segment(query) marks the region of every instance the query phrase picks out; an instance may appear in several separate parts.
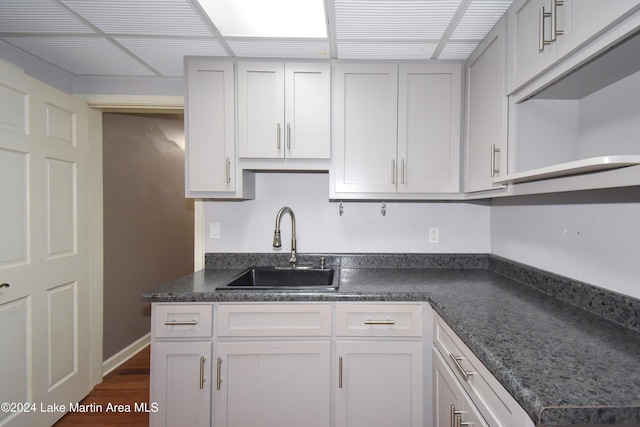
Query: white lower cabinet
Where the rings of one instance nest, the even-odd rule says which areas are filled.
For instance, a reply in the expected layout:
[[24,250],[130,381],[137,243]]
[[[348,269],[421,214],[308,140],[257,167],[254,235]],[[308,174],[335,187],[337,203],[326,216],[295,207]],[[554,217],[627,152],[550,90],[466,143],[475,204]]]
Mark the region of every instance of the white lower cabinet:
[[439,427],[451,427],[464,425],[470,427],[487,427],[487,424],[479,413],[477,408],[473,403],[452,372],[447,366],[440,353],[434,349],[433,356],[434,406],[434,426]]
[[212,304],[163,304],[152,304],[151,362],[150,367],[150,426],[155,427],[189,426],[194,427],[207,427],[211,425],[211,380],[212,330]]
[[326,341],[294,341],[221,342],[216,345],[216,358],[217,372],[215,396],[215,427],[250,426],[272,427],[287,426],[330,426],[330,420],[330,343],[328,337]]
[[[425,303],[369,303],[301,303],[153,303],[152,308],[151,368],[150,401],[158,409],[150,414],[150,426],[280,427],[285,426],[349,427],[431,427],[433,418],[433,427],[533,427],[533,423],[524,410],[443,320],[435,314],[432,327],[432,309]],[[430,343],[433,332],[433,355]]]
[[336,393],[336,427],[355,427],[422,426],[422,414],[423,354],[421,341],[337,341],[338,383]]
[[423,304],[362,303],[358,304],[336,304],[336,337],[337,383],[335,397],[336,427],[350,427],[423,426],[423,383],[424,379],[423,336]]
[[216,427],[233,427],[330,426],[330,398],[331,304],[280,304],[256,303],[252,304],[221,304],[217,306],[217,333],[214,389],[214,418]]

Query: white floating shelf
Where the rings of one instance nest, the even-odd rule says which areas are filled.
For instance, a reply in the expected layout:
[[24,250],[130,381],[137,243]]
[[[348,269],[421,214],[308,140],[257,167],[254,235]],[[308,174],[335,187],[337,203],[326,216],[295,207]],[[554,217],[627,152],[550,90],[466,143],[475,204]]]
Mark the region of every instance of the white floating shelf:
[[496,184],[511,184],[534,181],[580,174],[602,171],[636,165],[640,164],[640,155],[614,155],[589,158],[527,171],[512,174],[502,177],[497,177],[492,181]]

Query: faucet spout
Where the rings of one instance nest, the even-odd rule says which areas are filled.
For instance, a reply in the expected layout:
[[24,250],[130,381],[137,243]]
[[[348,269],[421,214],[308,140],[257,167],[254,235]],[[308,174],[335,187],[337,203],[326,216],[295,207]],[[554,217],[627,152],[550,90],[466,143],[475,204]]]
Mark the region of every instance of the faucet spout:
[[280,225],[283,214],[288,213],[291,218],[292,231],[291,238],[291,257],[289,261],[291,267],[295,267],[297,260],[296,237],[296,233],[295,216],[291,208],[287,207],[284,207],[279,210],[276,217],[273,244],[274,248],[281,248],[281,238]]

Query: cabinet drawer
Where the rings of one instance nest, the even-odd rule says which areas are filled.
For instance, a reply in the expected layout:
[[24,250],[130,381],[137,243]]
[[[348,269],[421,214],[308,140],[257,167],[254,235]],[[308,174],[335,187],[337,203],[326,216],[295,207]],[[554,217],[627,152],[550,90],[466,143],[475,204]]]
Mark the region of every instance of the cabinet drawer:
[[331,305],[327,304],[259,304],[222,304],[218,306],[217,317],[217,336],[269,336],[273,337],[284,336],[331,336]]
[[212,304],[171,304],[167,305],[153,304],[153,335],[160,338],[169,337],[212,337]]
[[453,331],[439,316],[434,315],[434,344],[451,370],[489,425],[493,427],[504,427],[530,425],[531,421],[525,412],[508,392]]
[[422,312],[423,306],[419,304],[390,304],[386,303],[381,305],[371,304],[337,304],[336,309],[336,336],[385,337],[422,337]]

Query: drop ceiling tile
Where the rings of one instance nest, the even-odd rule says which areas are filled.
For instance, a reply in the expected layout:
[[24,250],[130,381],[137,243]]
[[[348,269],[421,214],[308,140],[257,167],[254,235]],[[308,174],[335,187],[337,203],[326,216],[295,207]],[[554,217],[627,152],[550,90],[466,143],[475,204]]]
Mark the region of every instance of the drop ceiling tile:
[[310,59],[317,58],[330,58],[330,47],[328,41],[321,40],[317,41],[269,40],[227,39],[228,45],[238,57],[271,57],[294,58],[306,58]]
[[476,48],[479,44],[479,40],[478,42],[451,42],[447,43],[439,55],[437,59],[448,60],[466,60],[469,56]]
[[93,30],[63,8],[49,0],[2,0],[0,3],[0,33],[93,33]]
[[353,39],[430,39],[434,40],[438,39],[443,35],[459,6],[460,0],[335,0],[336,39],[340,40]]
[[86,0],[63,0],[65,4],[72,8],[84,18],[88,20],[102,31],[108,34],[144,34],[157,35],[212,36],[211,32],[187,0],[110,0],[106,1]]
[[4,40],[65,70],[76,75],[115,75],[148,76],[156,74],[125,53],[103,37],[93,36],[17,36],[4,38]]
[[216,39],[175,38],[142,37],[123,36],[113,38],[128,50],[140,58],[164,76],[183,76],[184,72],[184,56],[192,55],[195,56],[228,56],[224,49]]
[[337,42],[338,58],[343,59],[429,59],[437,47],[437,43],[381,42]]
[[450,39],[474,39],[479,40],[483,39],[490,30],[506,11],[511,4],[513,0],[474,0],[468,7],[459,22]]

